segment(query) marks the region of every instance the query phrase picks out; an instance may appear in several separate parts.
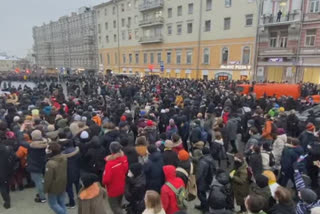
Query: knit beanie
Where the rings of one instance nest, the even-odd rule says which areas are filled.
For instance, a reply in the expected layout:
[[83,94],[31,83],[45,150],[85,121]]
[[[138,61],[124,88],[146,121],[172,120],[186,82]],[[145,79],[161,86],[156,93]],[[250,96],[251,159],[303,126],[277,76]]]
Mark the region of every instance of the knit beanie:
[[31,133],[31,137],[33,141],[43,140],[42,139],[42,134],[40,130],[35,130]]
[[94,183],[99,181],[99,180],[98,176],[92,173],[87,173],[89,174],[84,174],[81,178],[81,180],[83,184],[84,187],[87,188],[90,186]]
[[303,188],[305,189],[300,190],[301,198],[301,200],[307,203],[307,204],[311,204],[317,200],[317,194],[312,190],[307,188]]
[[121,115],[120,121],[126,121],[127,119],[127,118],[124,114],[122,117]]
[[269,181],[268,177],[259,174],[255,176],[256,183],[258,187],[263,188],[267,187],[268,185],[268,181]]
[[89,138],[89,133],[86,131],[82,131],[80,135],[80,139],[84,140]]
[[189,159],[189,153],[185,150],[180,150],[178,154],[178,159],[181,161],[185,161]]
[[55,131],[55,126],[53,125],[48,125],[47,130],[49,131],[47,132],[51,132]]
[[307,130],[310,131],[314,131],[315,129],[315,127],[313,123],[308,123],[306,127]]
[[111,143],[109,147],[109,149],[112,154],[119,153],[122,147],[119,142],[114,141],[114,142]]

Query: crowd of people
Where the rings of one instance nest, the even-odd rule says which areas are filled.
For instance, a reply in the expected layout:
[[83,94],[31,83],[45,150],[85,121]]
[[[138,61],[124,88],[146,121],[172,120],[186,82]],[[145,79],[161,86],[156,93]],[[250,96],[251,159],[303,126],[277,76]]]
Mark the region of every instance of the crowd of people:
[[[0,96],[0,189],[4,204],[4,208],[8,209],[19,202],[10,200],[10,192],[22,191],[26,188],[35,188],[36,192],[34,203],[47,203],[56,214],[66,214],[68,209],[78,207],[78,214],[107,214],[107,202],[113,214],[175,214],[192,213],[194,208],[206,214],[250,213],[255,214],[319,214],[320,210],[318,173],[320,166],[320,136],[317,131],[318,125],[313,113],[302,123],[295,113],[309,108],[314,104],[303,98],[296,100],[290,97],[263,97],[258,99],[253,92],[247,96],[237,92],[237,82],[225,82],[197,80],[153,78],[125,78],[109,77],[105,79],[94,77],[71,76],[64,78],[60,83],[56,78],[48,82],[38,82],[34,88],[3,84],[2,89],[11,93]],[[303,97],[318,93],[317,85],[302,84]],[[195,200],[197,205],[191,208],[189,202]]]

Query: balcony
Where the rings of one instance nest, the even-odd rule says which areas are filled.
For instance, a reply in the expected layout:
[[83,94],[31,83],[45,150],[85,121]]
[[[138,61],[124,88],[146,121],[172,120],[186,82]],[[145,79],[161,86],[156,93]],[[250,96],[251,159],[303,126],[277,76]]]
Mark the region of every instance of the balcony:
[[143,44],[154,43],[159,43],[163,42],[163,36],[161,35],[153,35],[155,36],[150,36],[146,37],[146,36],[140,38],[139,43]]
[[142,12],[149,10],[161,8],[163,8],[164,4],[164,0],[144,0],[144,4],[143,2],[140,6],[139,4],[139,11]]
[[262,24],[265,26],[271,26],[284,25],[288,24],[288,25],[292,23],[300,21],[300,13],[298,12],[295,12],[291,13],[286,14],[288,15],[282,16],[281,16],[280,20],[278,20],[277,15],[269,14],[271,15],[263,15],[262,18]]
[[282,56],[289,56],[295,54],[295,49],[293,48],[260,48],[259,52],[259,56],[275,56],[273,57]]
[[162,17],[156,17],[158,18],[146,19],[142,20],[139,22],[139,26],[144,27],[152,26],[157,25],[162,25],[164,22],[164,18]]

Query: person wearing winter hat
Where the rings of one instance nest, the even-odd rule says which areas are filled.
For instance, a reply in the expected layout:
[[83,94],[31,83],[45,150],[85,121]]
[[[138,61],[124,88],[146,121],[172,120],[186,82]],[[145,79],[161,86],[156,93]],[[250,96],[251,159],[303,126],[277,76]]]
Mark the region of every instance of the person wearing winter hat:
[[265,198],[264,197],[260,195],[251,194],[247,196],[245,200],[245,206],[249,214],[265,214],[267,213],[263,211],[264,206],[263,205],[267,202]]
[[144,204],[144,199],[146,188],[146,178],[144,173],[143,172],[143,166],[139,163],[134,163],[130,165],[130,169],[128,173],[126,181],[125,196],[126,199],[129,203],[127,207],[127,213],[137,214],[142,213],[145,207]]
[[106,190],[100,186],[99,181],[99,179],[97,175],[90,173],[89,174],[85,174],[81,177],[80,181],[82,182],[83,186],[79,193],[78,200],[78,214],[107,214],[107,209],[105,201],[107,197]]
[[177,153],[179,153],[179,151],[184,150],[184,149],[181,138],[178,134],[176,134],[176,133],[172,135],[172,141],[174,145],[174,146],[172,150],[176,152]]
[[300,144],[303,148],[305,153],[309,152],[308,151],[308,145],[312,144],[313,142],[317,141],[317,140],[314,134],[315,130],[315,128],[314,124],[309,122],[307,125],[305,130],[300,134],[299,138]]
[[46,149],[49,142],[49,140],[42,137],[42,134],[40,130],[34,130],[31,134],[32,142],[30,143],[26,142],[19,138],[18,139],[20,145],[28,149],[27,164],[27,171],[29,172],[38,192],[38,194],[36,198],[35,197],[35,202],[40,203],[44,203],[46,202],[46,198],[44,193],[43,182],[42,184],[43,178],[43,173],[45,169],[46,159]]
[[163,159],[164,165],[172,165],[176,167],[177,167],[179,159],[178,160],[178,156],[176,152],[171,149],[175,146],[171,140],[166,140],[164,145],[165,147],[163,154]]
[[179,158],[178,166],[176,169],[176,173],[177,177],[180,177],[184,182],[187,187],[189,177],[193,172],[190,171],[193,170],[193,165],[191,168],[192,163],[190,159],[190,155],[189,154],[186,150],[182,149],[184,150],[180,150],[178,154],[178,160]]
[[117,142],[112,142],[109,147],[111,154],[105,158],[106,162],[105,169],[102,182],[105,186],[107,190],[110,207],[114,214],[122,214],[122,204],[121,206],[123,195],[125,191],[126,176],[128,171],[128,162],[127,158],[121,150],[121,145]]
[[270,189],[268,185],[268,181],[269,181],[268,177],[265,176],[261,174],[259,174],[255,176],[255,182],[251,183],[250,188],[250,194],[260,195],[266,199],[266,202],[263,208],[264,211],[268,211],[271,206],[273,206],[274,199],[273,201]]

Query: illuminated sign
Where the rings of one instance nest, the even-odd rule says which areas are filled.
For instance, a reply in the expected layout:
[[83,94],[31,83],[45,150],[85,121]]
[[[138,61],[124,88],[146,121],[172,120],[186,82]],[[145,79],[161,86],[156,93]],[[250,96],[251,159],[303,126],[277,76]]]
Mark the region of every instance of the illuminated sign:
[[252,66],[250,65],[221,65],[220,68],[223,69],[239,70],[250,70]]

